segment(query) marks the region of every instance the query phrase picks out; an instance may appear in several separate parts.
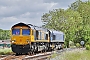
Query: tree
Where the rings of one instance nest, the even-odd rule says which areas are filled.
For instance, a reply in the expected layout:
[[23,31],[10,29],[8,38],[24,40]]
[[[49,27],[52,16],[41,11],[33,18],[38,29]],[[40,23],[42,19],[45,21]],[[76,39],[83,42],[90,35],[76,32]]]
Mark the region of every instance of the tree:
[[65,33],[65,41],[68,48],[69,44],[69,41],[73,41],[75,43],[80,43],[81,40],[82,42],[82,40],[86,42],[90,39],[90,33],[89,35],[90,31],[90,27],[89,29],[90,25],[90,22],[89,24],[90,20],[90,11],[89,13],[90,9],[89,5],[90,7],[90,2],[89,1],[85,2],[83,2],[79,0],[77,0],[77,1],[71,4],[71,6],[67,9],[66,10],[62,9],[52,9],[54,10],[47,12],[49,13],[45,13],[42,17],[42,21],[45,25],[43,26],[50,29],[58,30],[61,31]]
[[5,40],[10,39],[10,30],[4,30],[0,29],[0,40]]

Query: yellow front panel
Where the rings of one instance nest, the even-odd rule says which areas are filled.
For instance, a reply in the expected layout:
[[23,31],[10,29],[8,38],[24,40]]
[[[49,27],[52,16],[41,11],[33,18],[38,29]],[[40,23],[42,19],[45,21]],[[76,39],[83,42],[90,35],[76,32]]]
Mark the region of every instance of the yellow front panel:
[[31,42],[35,42],[34,37],[35,36],[31,35]]
[[[22,26],[17,26],[11,29],[11,41],[15,40],[13,41],[16,41],[11,44],[23,45],[25,45],[29,43],[29,42],[26,41],[31,41],[30,35],[25,35],[27,36],[23,35],[22,34],[22,29],[28,29],[28,27],[24,26],[20,27]],[[12,35],[12,29],[20,29],[20,35]]]
[[[20,27],[22,26],[17,26],[11,29],[11,41],[15,40],[13,41],[16,41],[11,44],[24,45],[32,43],[30,42],[35,42],[33,34],[31,28],[30,31],[30,35],[22,35],[22,29],[28,29],[28,27],[24,26]],[[20,29],[20,35],[12,35],[12,29]]]
[[28,44],[27,40],[28,41],[30,41],[30,36],[12,36],[11,40],[15,40],[14,44],[23,45]]

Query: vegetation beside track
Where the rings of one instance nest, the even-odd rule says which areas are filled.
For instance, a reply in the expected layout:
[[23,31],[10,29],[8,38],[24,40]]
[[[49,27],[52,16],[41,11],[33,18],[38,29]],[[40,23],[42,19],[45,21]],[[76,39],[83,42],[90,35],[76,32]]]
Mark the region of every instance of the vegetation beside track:
[[11,48],[6,48],[4,49],[0,49],[0,55],[8,55],[12,54],[12,52]]
[[10,30],[6,30],[0,29],[0,40],[5,40],[10,39]]
[[63,60],[67,59],[65,60],[90,60],[90,56],[89,58],[90,54],[90,51],[84,50],[86,51],[78,51],[68,52],[64,54],[63,59]]
[[90,60],[90,50],[86,50],[80,49],[79,48],[74,50],[63,52],[60,54],[55,54],[51,56],[55,57],[51,59],[54,60],[52,59],[57,60]]

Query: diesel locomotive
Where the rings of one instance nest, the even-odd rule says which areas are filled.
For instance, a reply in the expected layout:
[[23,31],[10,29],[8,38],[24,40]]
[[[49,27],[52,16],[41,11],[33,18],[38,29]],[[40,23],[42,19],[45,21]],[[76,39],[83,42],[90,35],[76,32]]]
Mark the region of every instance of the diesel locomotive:
[[40,51],[47,51],[55,49],[61,49],[62,48],[62,44],[64,44],[64,33],[60,31],[45,29],[46,28],[37,27],[31,24],[27,24],[23,23],[19,22],[21,23],[18,23],[12,26],[11,29],[11,47],[13,52],[17,54],[24,53],[30,53]]

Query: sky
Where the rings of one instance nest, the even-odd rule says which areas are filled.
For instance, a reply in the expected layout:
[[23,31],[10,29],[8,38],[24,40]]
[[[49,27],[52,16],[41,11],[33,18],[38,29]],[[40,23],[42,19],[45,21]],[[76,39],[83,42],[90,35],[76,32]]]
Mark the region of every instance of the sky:
[[[67,9],[69,5],[77,0],[0,0],[0,29],[7,30],[9,30],[11,27],[12,26],[17,23],[22,22],[26,23],[27,24],[32,24],[37,26],[41,26],[43,23],[41,21],[41,17],[43,14],[44,13],[48,13],[50,10],[62,8],[63,9]],[[84,1],[88,1],[86,0],[81,0]]]

